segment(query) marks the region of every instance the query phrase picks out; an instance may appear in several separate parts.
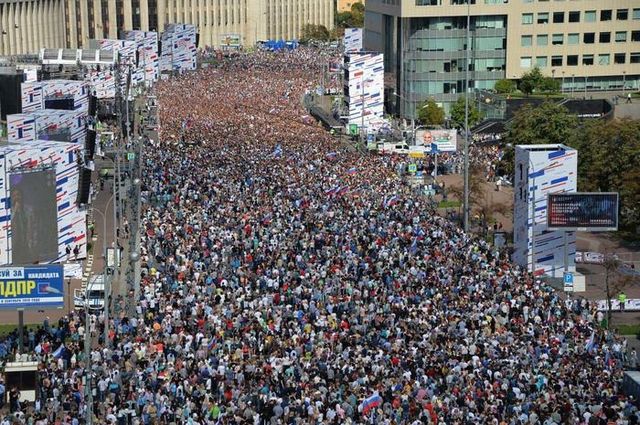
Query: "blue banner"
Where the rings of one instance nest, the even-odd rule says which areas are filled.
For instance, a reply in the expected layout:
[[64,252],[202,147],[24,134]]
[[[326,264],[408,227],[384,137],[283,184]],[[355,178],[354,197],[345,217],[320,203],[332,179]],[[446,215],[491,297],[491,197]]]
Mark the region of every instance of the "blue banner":
[[64,308],[64,281],[63,266],[59,264],[48,265],[5,267],[0,267],[0,309],[13,309],[60,308]]

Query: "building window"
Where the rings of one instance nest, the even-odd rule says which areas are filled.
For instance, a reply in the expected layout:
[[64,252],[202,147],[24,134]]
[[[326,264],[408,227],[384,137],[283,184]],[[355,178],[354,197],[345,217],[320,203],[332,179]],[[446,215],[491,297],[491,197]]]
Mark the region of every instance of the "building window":
[[631,36],[631,41],[636,42],[640,42],[640,31],[632,31]]
[[521,57],[520,60],[520,64],[521,68],[531,68],[532,60],[532,58],[530,57]]
[[627,32],[625,31],[619,31],[615,33],[615,41],[618,42],[626,42],[627,40]]
[[540,34],[542,35],[537,35],[537,45],[540,46],[547,46],[548,44],[548,35],[544,34]]
[[552,56],[551,62],[551,66],[554,67],[558,67],[563,65],[563,57],[561,56]]
[[537,22],[539,24],[545,24],[549,23],[549,13],[545,12],[540,12],[542,13],[538,13]]
[[524,47],[528,47],[532,45],[532,36],[530,35],[525,35],[521,36],[521,46]]
[[595,33],[584,33],[583,36],[583,43],[586,44],[593,44],[595,41]]
[[578,55],[568,55],[567,58],[567,65],[570,66],[577,66],[578,64]]
[[594,55],[590,54],[588,55],[583,55],[582,60],[582,64],[585,65],[593,65],[594,63]]
[[522,24],[528,25],[529,24],[533,24],[533,14],[531,13],[524,13],[526,14],[522,14]]
[[569,22],[571,23],[575,23],[580,22],[580,12],[578,11],[573,11],[569,12]]
[[618,9],[616,12],[616,19],[619,20],[628,20],[628,9]]
[[630,53],[630,63],[635,64],[636,64],[640,63],[640,52],[632,52],[634,53]]
[[568,36],[567,40],[569,45],[578,45],[579,43],[579,33],[569,33]]
[[554,12],[553,15],[553,23],[564,23],[564,12]]
[[611,40],[611,33],[609,32],[603,32],[599,33],[599,42],[602,43],[609,43]]
[[595,22],[596,20],[596,11],[594,10],[592,11],[585,11],[584,16],[585,23],[586,22]]
[[564,35],[562,34],[553,34],[552,39],[552,45],[562,45],[564,41]]
[[632,14],[632,16],[634,20],[640,20],[640,8],[634,8]]
[[602,10],[600,13],[600,20],[603,21],[608,21],[612,20],[612,10]]
[[540,56],[536,57],[536,66],[540,68],[543,68],[547,67],[547,57],[545,56]]
[[598,57],[598,64],[601,65],[609,65],[610,63],[610,54],[599,54]]
[[614,64],[625,64],[626,60],[626,53],[618,53],[614,54]]

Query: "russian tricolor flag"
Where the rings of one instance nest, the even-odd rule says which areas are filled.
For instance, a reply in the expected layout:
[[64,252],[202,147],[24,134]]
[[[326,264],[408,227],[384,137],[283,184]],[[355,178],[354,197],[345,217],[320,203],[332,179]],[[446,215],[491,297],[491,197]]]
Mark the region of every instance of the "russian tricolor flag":
[[355,167],[353,167],[348,170],[347,169],[347,174],[352,175],[356,174],[357,172],[357,168]]
[[393,196],[389,198],[384,202],[384,208],[394,205],[399,202],[399,198],[397,195],[393,195]]
[[361,403],[359,407],[360,407],[363,414],[366,414],[371,410],[376,408],[382,404],[382,399],[379,395],[378,393],[374,393],[373,395],[367,398]]

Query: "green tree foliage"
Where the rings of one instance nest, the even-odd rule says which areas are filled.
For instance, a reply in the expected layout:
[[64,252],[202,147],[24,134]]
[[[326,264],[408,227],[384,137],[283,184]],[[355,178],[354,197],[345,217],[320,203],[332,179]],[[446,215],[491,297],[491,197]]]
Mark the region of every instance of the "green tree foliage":
[[302,29],[302,35],[300,41],[304,43],[312,40],[321,41],[329,41],[331,38],[331,34],[329,30],[323,25],[305,24]]
[[430,126],[443,125],[445,118],[445,114],[443,108],[439,107],[433,99],[430,99],[418,105],[418,120],[424,125]]
[[[450,107],[450,113],[452,126],[459,129],[464,128],[465,120],[465,99],[463,95]],[[471,128],[477,124],[482,120],[483,116],[481,112],[477,108],[473,99],[469,98],[469,128]]]
[[560,82],[550,77],[545,77],[537,66],[530,71],[522,75],[519,86],[520,91],[528,95],[532,94],[534,92],[538,92],[550,94],[558,92],[560,89]]
[[[551,102],[546,102],[538,107],[525,106],[517,112],[507,131],[505,141],[512,146],[520,144],[551,144],[562,143],[578,149],[578,191],[599,192],[611,191],[620,193],[620,223],[622,228],[633,230],[640,224],[640,169],[637,165],[640,161],[640,120],[593,120],[581,122],[564,107]],[[513,176],[514,150],[508,147],[498,168],[508,174]]]
[[512,80],[507,79],[503,79],[496,82],[494,87],[497,93],[502,94],[509,94],[514,92],[516,88],[516,83]]
[[511,176],[513,175],[514,159],[514,146],[521,144],[556,144],[560,143],[572,145],[571,141],[575,136],[579,126],[577,118],[569,113],[565,107],[552,102],[545,102],[539,106],[525,105],[516,113],[507,130],[505,141],[512,146],[506,149],[502,159],[498,166],[498,171]]
[[359,2],[352,4],[350,11],[345,12],[341,12],[337,14],[337,26],[342,29],[347,28],[360,28],[364,27],[364,11],[365,9],[363,3]]
[[626,119],[609,121],[599,120],[589,121],[581,128],[579,134],[572,141],[571,146],[577,148],[579,161],[578,174],[580,191],[612,191],[620,193],[620,220],[623,227],[632,228],[640,224],[640,171],[638,167],[640,160],[640,120],[633,120]]

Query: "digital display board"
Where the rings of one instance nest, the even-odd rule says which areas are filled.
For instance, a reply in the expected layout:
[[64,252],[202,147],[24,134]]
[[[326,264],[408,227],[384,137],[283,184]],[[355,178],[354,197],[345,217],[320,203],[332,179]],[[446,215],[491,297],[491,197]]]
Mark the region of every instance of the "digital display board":
[[615,231],[618,227],[618,193],[558,193],[548,195],[547,202],[547,226],[549,230],[571,230],[594,231]]
[[50,265],[28,266],[20,267],[16,266],[0,268],[0,309],[33,308],[64,308],[63,284],[64,280],[63,267],[60,263]]

